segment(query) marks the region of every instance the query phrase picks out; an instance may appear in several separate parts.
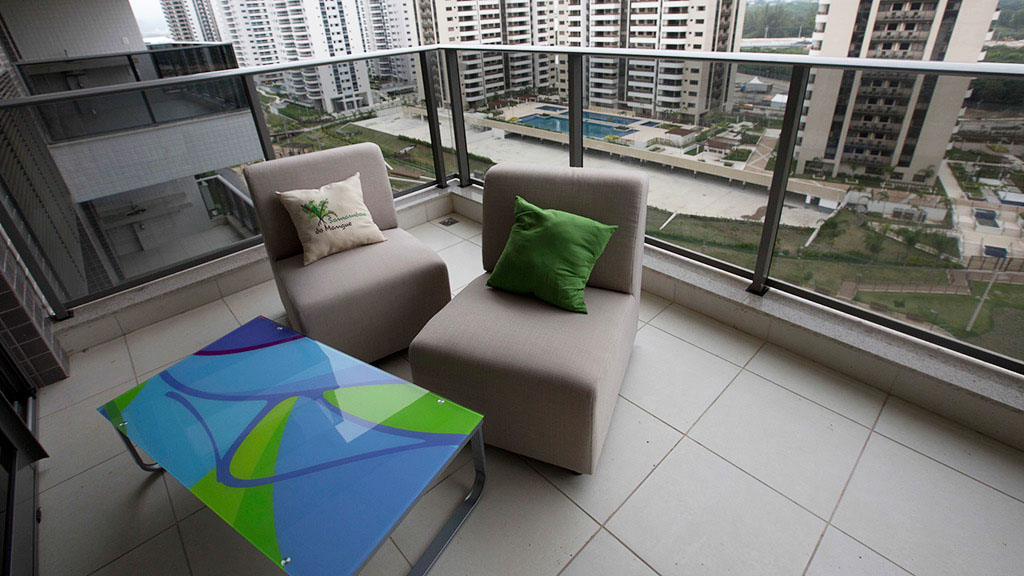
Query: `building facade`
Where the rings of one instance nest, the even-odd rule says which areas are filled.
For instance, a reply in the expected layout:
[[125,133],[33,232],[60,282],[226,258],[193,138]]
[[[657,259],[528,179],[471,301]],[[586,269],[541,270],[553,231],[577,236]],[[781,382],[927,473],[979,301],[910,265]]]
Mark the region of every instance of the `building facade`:
[[[622,48],[711,51],[739,51],[746,2],[740,0],[558,0],[558,41],[559,45],[604,48]],[[589,56],[585,72],[589,106],[628,110],[640,116],[669,119],[696,125],[703,115],[727,105],[733,77],[731,66],[693,62]],[[559,91],[564,98],[568,92],[566,62],[559,66]]]
[[[231,43],[240,67],[248,67],[275,64],[280,61],[277,38],[276,13],[273,0],[214,0],[214,13],[222,40]],[[280,74],[270,77],[265,76],[258,78],[262,83],[280,81]]]
[[[529,44],[554,47],[557,37],[557,0],[417,0],[416,7],[421,43],[460,43],[506,45]],[[519,90],[542,90],[555,87],[557,76],[556,58],[549,54],[482,52],[460,54],[460,65],[466,106],[471,109],[487,107],[488,96]]]
[[[276,0],[274,4],[277,22],[279,52],[282,62],[334,57],[365,52],[358,9],[355,0]],[[329,113],[355,110],[371,105],[370,85],[366,61],[351,63],[312,67],[285,72],[284,83],[288,95],[299,100],[304,100]]]
[[[813,70],[796,156],[798,172],[818,172],[836,176],[842,172],[875,174],[909,182],[932,183],[948,146],[970,86],[970,78],[887,72]],[[997,0],[821,0],[812,39],[812,55],[835,57],[886,58],[912,60],[971,62],[984,59],[983,42],[991,38],[993,22],[997,17]]]
[[[358,0],[361,30],[365,49],[371,51],[410,47],[418,45],[418,37],[415,24],[415,10],[411,0]],[[370,78],[383,90],[387,92],[405,91],[418,85],[418,74],[415,55],[372,59],[368,63]]]
[[183,42],[220,42],[221,38],[215,18],[213,8],[209,0],[160,0],[161,5],[168,27],[171,38],[176,41]]

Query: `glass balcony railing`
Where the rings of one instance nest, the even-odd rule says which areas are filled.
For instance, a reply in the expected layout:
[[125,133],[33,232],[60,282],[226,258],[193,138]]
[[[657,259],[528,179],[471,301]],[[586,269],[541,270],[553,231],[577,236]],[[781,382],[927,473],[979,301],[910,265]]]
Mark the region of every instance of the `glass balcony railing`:
[[[482,184],[489,166],[504,161],[642,170],[650,177],[647,222],[648,244],[749,279],[751,293],[778,289],[1024,374],[1024,161],[1024,131],[1011,119],[1020,102],[990,102],[1001,82],[1015,85],[1024,74],[1021,65],[820,58],[779,54],[689,53],[684,60],[671,51],[610,49],[585,51],[557,47],[449,45],[425,47],[148,81],[131,90],[123,83],[77,95],[67,92],[0,101],[0,115],[8,158],[45,150],[49,179],[4,176],[7,219],[22,223],[26,242],[36,247],[38,276],[48,280],[51,301],[73,305],[259,242],[258,225],[240,173],[243,165],[268,158],[298,155],[359,142],[374,142],[382,148],[396,196],[433,186]],[[31,151],[7,136],[43,126]],[[150,147],[177,142],[154,156]]]

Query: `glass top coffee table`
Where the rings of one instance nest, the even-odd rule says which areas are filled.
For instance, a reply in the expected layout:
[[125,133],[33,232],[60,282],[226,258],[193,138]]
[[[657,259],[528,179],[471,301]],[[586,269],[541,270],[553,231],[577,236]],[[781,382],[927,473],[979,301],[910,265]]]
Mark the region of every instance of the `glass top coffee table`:
[[[138,464],[148,471],[166,470],[286,573],[298,576],[351,575],[359,571],[436,478],[468,442],[471,446],[477,476],[470,492],[409,573],[425,575],[481,496],[485,479],[482,416],[260,316],[98,409],[114,426]],[[157,462],[145,463],[135,445]]]

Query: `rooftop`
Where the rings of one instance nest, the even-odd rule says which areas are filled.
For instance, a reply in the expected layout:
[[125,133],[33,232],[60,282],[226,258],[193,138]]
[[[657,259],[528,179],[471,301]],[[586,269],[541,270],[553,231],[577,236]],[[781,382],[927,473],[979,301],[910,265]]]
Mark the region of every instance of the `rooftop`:
[[[434,574],[721,574],[1012,574],[1024,563],[1024,454],[873,387],[646,291],[642,298],[636,343],[600,464],[594,476],[580,476],[494,448],[488,448],[490,478],[482,500],[433,569]],[[151,475],[138,470],[96,407],[259,314],[286,323],[274,282],[269,280],[136,330],[71,356],[71,377],[40,392],[40,439],[52,457],[40,462],[40,574],[276,575],[281,572],[167,474]],[[363,573],[377,575],[403,575],[473,482],[473,466],[464,452],[396,530]],[[450,214],[460,222],[445,228],[438,218],[408,229],[445,259],[455,294],[481,272],[480,225],[463,214]],[[402,352],[377,363],[384,369],[409,380],[410,365]]]

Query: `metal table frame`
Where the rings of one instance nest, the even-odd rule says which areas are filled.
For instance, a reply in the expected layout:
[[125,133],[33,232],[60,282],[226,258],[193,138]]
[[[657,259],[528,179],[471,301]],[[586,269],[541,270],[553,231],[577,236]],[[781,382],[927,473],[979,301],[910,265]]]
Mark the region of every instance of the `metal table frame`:
[[[448,544],[476,506],[482,494],[486,479],[486,464],[481,422],[471,434],[468,440],[472,453],[475,475],[474,482],[469,492],[434,538],[409,572],[409,576],[425,576],[436,562]],[[123,421],[120,427],[115,429],[137,465],[143,470],[149,472],[161,472],[165,470],[156,462],[149,463],[144,460],[135,445],[123,430],[129,424]],[[413,508],[426,491],[425,489],[406,511],[406,515]],[[453,457],[449,464],[465,446],[464,443]],[[367,558],[367,562],[376,553],[376,549]],[[288,563],[288,558],[281,562],[283,566]],[[400,524],[405,515],[396,524]]]

